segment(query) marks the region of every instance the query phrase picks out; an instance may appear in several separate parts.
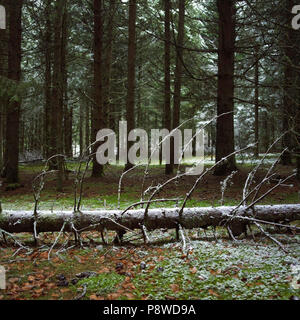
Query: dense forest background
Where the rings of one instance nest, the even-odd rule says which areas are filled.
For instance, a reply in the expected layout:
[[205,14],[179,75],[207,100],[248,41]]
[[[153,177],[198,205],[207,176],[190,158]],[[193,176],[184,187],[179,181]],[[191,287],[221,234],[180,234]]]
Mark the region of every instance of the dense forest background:
[[[0,18],[0,300],[25,299],[157,300],[242,299],[300,299],[300,236],[300,5],[293,0],[0,0],[0,13],[6,12],[6,29]],[[115,132],[118,140],[123,135],[118,124],[126,120],[128,132],[135,128],[144,129],[151,138],[151,129],[193,129],[193,133],[204,127],[206,132],[204,171],[190,176],[185,169],[199,161],[196,141],[191,142],[189,157],[185,156],[182,164],[176,163],[175,152],[176,141],[171,137],[170,162],[162,161],[163,147],[160,151],[160,163],[133,164],[122,159],[116,163],[101,165],[97,160],[96,153],[102,141],[97,141],[97,132],[107,127]],[[128,149],[135,147],[134,141],[128,141]]]
[[[128,130],[141,127],[149,132],[151,128],[166,128],[170,130],[190,119],[182,128],[198,128],[200,123],[219,115],[218,119],[207,126],[208,140],[206,152],[217,161],[237,150],[253,144],[247,151],[254,157],[266,152],[282,152],[281,161],[287,166],[297,159],[300,121],[299,116],[299,44],[300,32],[292,28],[292,9],[296,2],[291,0],[243,1],[219,0],[195,1],[173,0],[159,1],[131,1],[23,0],[15,1],[1,0],[0,4],[6,8],[7,18],[7,29],[0,31],[0,80],[1,84],[0,123],[0,167],[2,175],[9,182],[18,182],[18,160],[46,159],[54,155],[63,154],[70,158],[84,154],[84,150],[95,141],[97,132],[102,128],[111,128],[118,133],[120,120],[128,120]],[[231,155],[227,162],[216,168],[215,173],[222,175],[235,169],[235,155]],[[103,175],[103,167],[97,163],[94,156],[92,175],[96,177]],[[52,168],[62,170],[62,159],[58,157],[50,163]],[[173,163],[166,166],[166,173],[173,173]],[[278,144],[271,144],[284,133]],[[93,144],[91,152],[95,152],[97,145]]]

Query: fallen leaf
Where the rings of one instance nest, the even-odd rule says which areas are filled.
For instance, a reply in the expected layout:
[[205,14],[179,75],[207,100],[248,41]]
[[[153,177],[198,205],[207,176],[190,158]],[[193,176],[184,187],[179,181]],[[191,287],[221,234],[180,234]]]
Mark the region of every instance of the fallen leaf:
[[70,291],[71,290],[67,288],[64,288],[60,289],[61,294],[62,293],[65,293]]
[[129,283],[125,283],[121,285],[123,286],[122,287],[125,289],[132,289],[133,290],[137,288],[133,285],[135,284]]
[[40,294],[45,290],[43,288],[39,289],[35,289],[34,291],[36,294]]
[[97,274],[106,273],[110,273],[110,270],[107,268],[103,268],[97,272],[99,273]]
[[211,295],[215,295],[213,296],[219,297],[219,294],[215,292],[211,289],[209,289],[209,294]]
[[115,300],[120,297],[120,294],[118,293],[114,293],[112,294],[108,294],[108,300]]
[[135,296],[131,293],[125,293],[124,295],[129,299],[134,300],[135,298]]
[[44,251],[46,252],[43,252],[40,254],[40,258],[44,259],[48,259],[48,252]]
[[171,284],[170,287],[174,293],[178,292],[179,290],[179,286],[176,284]]
[[197,272],[197,268],[195,267],[194,267],[190,269],[191,273],[194,274]]
[[31,275],[28,277],[28,281],[34,281],[35,279],[35,277]]
[[176,300],[176,298],[171,296],[165,296],[165,299],[168,300]]
[[25,283],[23,287],[21,288],[26,291],[26,290],[30,290],[35,286],[28,283]]

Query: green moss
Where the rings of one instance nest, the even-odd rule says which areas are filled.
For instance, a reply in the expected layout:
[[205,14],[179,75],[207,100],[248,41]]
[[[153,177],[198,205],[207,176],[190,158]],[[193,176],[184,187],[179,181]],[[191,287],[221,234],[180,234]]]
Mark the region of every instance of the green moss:
[[[80,280],[76,285],[76,288],[81,287],[84,285],[88,286],[87,287],[87,296],[92,293],[95,293],[100,296],[108,294],[114,292],[118,288],[118,284],[119,284],[123,281],[125,277],[116,273],[112,272],[113,273],[103,273],[91,278],[85,279]],[[75,287],[74,285],[73,288]]]

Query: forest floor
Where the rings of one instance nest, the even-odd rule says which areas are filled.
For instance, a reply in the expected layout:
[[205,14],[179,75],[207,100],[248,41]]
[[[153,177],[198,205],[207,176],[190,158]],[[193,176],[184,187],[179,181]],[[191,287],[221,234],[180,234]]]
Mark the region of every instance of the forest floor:
[[[283,252],[276,244],[254,229],[255,237],[241,237],[239,242],[232,241],[224,230],[217,228],[216,234],[210,229],[206,231],[192,230],[187,232],[189,249],[187,253],[182,253],[182,243],[175,241],[175,230],[150,232],[151,244],[145,246],[141,239],[135,239],[133,234],[126,234],[122,246],[104,245],[98,232],[87,232],[82,235],[83,247],[74,246],[73,235],[63,233],[49,255],[49,251],[59,233],[45,233],[40,235],[40,246],[34,248],[32,234],[19,234],[18,238],[28,249],[23,251],[10,239],[6,243],[0,236],[0,264],[6,268],[7,290],[0,290],[0,299],[73,299],[79,296],[83,299],[99,300],[108,299],[287,299],[293,296],[300,296],[300,291],[295,288],[296,276],[293,272],[293,266],[300,265],[300,234],[287,234],[284,229],[272,235],[284,244],[288,253]],[[117,207],[119,178],[123,168],[115,166],[105,167],[105,176],[100,179],[87,178],[84,183],[82,210],[100,208],[113,209]],[[17,188],[3,184],[0,188],[0,193],[3,209],[33,209],[32,180],[42,171],[42,164],[20,165],[21,186]],[[74,179],[70,173],[69,180],[64,182],[63,192],[57,194],[55,176],[49,176],[41,195],[40,209],[73,209]],[[219,206],[221,197],[221,183],[225,178],[213,176],[210,172],[188,202],[188,206]],[[124,176],[120,206],[124,208],[139,200],[144,170],[140,168]],[[239,164],[239,170],[233,177],[224,197],[224,205],[235,205],[241,200],[243,186],[249,172],[255,164]],[[261,204],[299,203],[299,183],[293,179],[272,192],[263,200]],[[159,198],[173,198],[182,197],[192,186],[196,178],[188,175],[179,182],[171,184],[160,193]],[[147,176],[146,186],[154,186],[166,180],[163,167],[153,166]],[[277,166],[278,178],[283,178],[291,174],[294,168]],[[260,168],[256,176],[257,183],[263,178],[270,165],[266,164]],[[152,206],[174,207],[174,201]],[[277,183],[272,181],[269,185],[263,186],[262,193]],[[108,238],[111,244],[115,234],[111,232]],[[73,170],[74,164],[69,164],[69,169]]]

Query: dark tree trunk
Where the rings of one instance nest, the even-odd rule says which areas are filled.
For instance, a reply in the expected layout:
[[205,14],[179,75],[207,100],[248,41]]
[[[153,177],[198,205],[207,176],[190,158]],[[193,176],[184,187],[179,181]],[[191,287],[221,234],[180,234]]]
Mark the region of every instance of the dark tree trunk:
[[137,71],[138,80],[137,94],[136,113],[136,123],[138,128],[141,128],[143,124],[142,117],[142,92],[141,94],[142,88],[142,63],[141,61],[138,67],[138,73]]
[[[63,40],[65,30],[64,29],[64,20],[67,0],[56,0],[56,16],[54,30],[54,50],[53,73],[52,104],[52,136],[52,150],[51,155],[61,155],[63,152],[63,122],[64,100],[64,79],[63,68],[64,58],[63,53],[65,44]],[[57,183],[57,190],[62,192],[62,181],[63,159],[61,156],[57,156],[53,161],[53,167],[58,168]]]
[[[6,179],[8,183],[13,183],[18,182],[19,178],[18,172],[19,150],[19,133],[20,111],[20,96],[17,100],[11,101],[8,110],[7,108],[6,129]],[[11,1],[9,4],[9,42],[8,65],[8,78],[15,81],[18,84],[21,78],[21,40],[22,34],[21,19],[23,0],[18,1]]]
[[[5,139],[5,133],[6,111],[6,101],[8,100],[6,94],[2,93],[2,95],[0,101],[0,175],[1,177],[4,167],[4,159]],[[7,45],[8,41],[7,40],[7,29],[0,29],[0,77],[4,79],[7,77],[7,58],[8,54]],[[1,4],[6,4],[2,2],[1,2]]]
[[[291,165],[292,163],[291,150],[292,152],[292,135],[289,131],[293,126],[295,111],[295,97],[296,99],[294,86],[295,84],[295,77],[298,77],[295,74],[295,60],[296,56],[295,45],[295,34],[297,31],[293,30],[290,25],[285,32],[284,43],[284,59],[283,57],[284,65],[284,89],[282,115],[282,132],[286,132],[282,140],[282,145],[283,149],[288,149],[284,151],[281,157],[281,165]],[[293,16],[292,17],[291,11],[295,1],[291,0],[286,0],[286,22],[285,20],[286,25],[289,25],[289,21],[291,21]]]
[[[129,21],[128,26],[129,30],[128,49],[128,75],[127,77],[128,81],[127,98],[126,109],[127,131],[128,133],[135,128],[135,117],[134,113],[135,105],[135,94],[136,78],[135,74],[136,64],[136,13],[137,7],[136,0],[129,0]],[[128,160],[125,166],[125,171],[131,168],[134,164],[129,163]],[[133,143],[128,141],[128,151]]]
[[84,124],[85,126],[84,117],[84,107],[82,103],[81,102],[79,109],[80,107],[79,116],[79,144],[80,156],[82,156],[84,152]]
[[[171,4],[170,0],[164,0],[165,20],[165,39],[164,48],[165,52],[164,59],[165,84],[164,93],[164,114],[163,125],[165,129],[171,130],[171,78],[170,74],[171,52],[171,44],[170,21],[170,16]],[[165,173],[168,175],[173,173],[173,165],[171,162],[170,164],[166,164],[165,169]]]
[[259,62],[258,53],[256,52],[254,56],[255,60],[255,131],[255,140],[256,144],[254,154],[255,158],[258,158],[259,156]]
[[4,111],[4,106],[1,102],[0,104],[0,177],[2,172],[4,163],[3,151],[4,143],[3,145],[4,139],[3,125]]
[[[173,123],[172,128],[175,129],[180,125],[180,118],[181,96],[182,79],[183,55],[183,48],[185,29],[185,0],[179,0],[179,13],[178,30],[178,34],[176,46],[176,65],[175,69],[174,90],[174,94],[173,117]],[[171,144],[170,142],[171,150],[170,154],[171,156],[170,162],[172,170],[175,162],[175,154],[178,152],[174,150],[174,140],[175,139],[171,138]]]
[[[24,146],[25,134],[25,129],[24,118],[22,117],[20,117],[19,132],[20,130],[19,135],[19,154],[23,155],[25,150]],[[38,135],[37,137],[39,137]]]
[[[104,127],[103,118],[103,97],[102,64],[103,31],[102,5],[102,0],[94,0],[94,103],[92,107],[92,124],[91,137],[92,143],[96,141],[97,132]],[[103,174],[103,166],[98,163],[96,157],[96,152],[99,146],[99,143],[93,145],[92,150],[93,154],[93,160],[92,177],[101,177]]]
[[73,111],[71,106],[69,106],[68,95],[68,78],[67,57],[68,45],[69,23],[68,10],[65,10],[63,15],[62,34],[62,49],[61,53],[62,57],[61,70],[62,77],[63,105],[63,136],[64,140],[63,143],[63,147],[64,153],[67,157],[72,158],[73,154],[72,145],[72,137]]
[[269,119],[268,112],[266,109],[263,113],[263,125],[264,129],[263,146],[266,153],[270,145],[270,136],[269,123]]
[[91,143],[90,140],[90,107],[89,103],[90,102],[86,103],[85,112],[85,148],[89,150],[86,150],[87,153],[91,152],[90,151],[89,147]]
[[105,54],[104,75],[104,87],[103,94],[104,98],[103,103],[104,123],[105,127],[109,127],[110,123],[110,119],[113,115],[110,114],[111,110],[110,106],[111,96],[111,80],[112,58],[113,45],[114,35],[114,20],[116,1],[114,0],[110,0],[109,3],[107,24],[106,25],[106,31],[107,37]]
[[[218,117],[217,122],[216,145],[216,163],[233,152],[234,152],[234,100],[234,65],[235,43],[235,8],[233,0],[217,0],[217,4],[219,15],[219,37],[218,60],[218,86],[217,111]],[[217,167],[214,172],[217,175],[224,175],[236,169],[235,156],[230,156],[228,160]],[[225,115],[221,114],[228,113]]]
[[52,38],[51,33],[52,35],[51,16],[51,9],[50,5],[52,0],[47,0],[45,12],[46,22],[46,27],[44,43],[45,67],[45,94],[44,117],[44,130],[43,153],[46,158],[50,157],[50,152],[49,147],[51,136],[50,126],[51,110],[51,97],[52,77],[51,58],[52,52],[51,48]]

